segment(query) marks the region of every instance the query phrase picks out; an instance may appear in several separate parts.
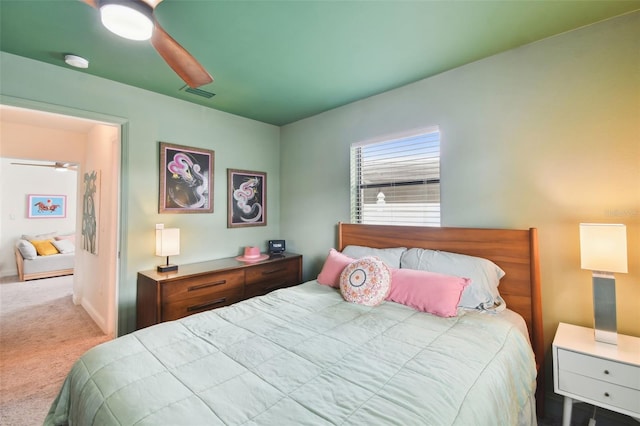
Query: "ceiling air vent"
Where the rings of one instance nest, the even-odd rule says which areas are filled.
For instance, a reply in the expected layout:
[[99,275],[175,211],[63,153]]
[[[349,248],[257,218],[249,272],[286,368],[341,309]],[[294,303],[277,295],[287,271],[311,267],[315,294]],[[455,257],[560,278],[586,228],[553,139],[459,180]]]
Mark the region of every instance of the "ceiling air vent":
[[196,88],[192,88],[186,85],[180,90],[190,93],[194,95],[200,96],[208,99],[213,97],[216,94],[207,91]]

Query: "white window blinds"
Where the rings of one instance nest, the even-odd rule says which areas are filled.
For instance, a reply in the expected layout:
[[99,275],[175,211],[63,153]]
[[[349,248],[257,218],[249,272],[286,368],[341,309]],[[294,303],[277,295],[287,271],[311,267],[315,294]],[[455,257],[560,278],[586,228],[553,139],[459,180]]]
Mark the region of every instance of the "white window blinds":
[[438,129],[411,136],[382,142],[354,144],[351,148],[351,223],[430,226],[440,226],[440,133]]

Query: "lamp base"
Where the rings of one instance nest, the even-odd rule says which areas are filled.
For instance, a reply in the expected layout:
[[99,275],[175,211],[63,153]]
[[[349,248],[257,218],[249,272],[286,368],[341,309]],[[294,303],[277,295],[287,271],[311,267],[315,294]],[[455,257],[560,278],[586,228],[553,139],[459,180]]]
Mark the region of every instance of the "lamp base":
[[613,332],[600,330],[596,329],[594,333],[594,337],[595,341],[614,345],[617,345],[617,336],[618,336],[617,332]]
[[157,266],[157,271],[160,272],[166,272],[177,271],[178,269],[178,265],[172,264],[168,264],[164,265],[161,265]]
[[592,276],[593,284],[594,322],[594,327],[595,331],[594,336],[595,340],[599,342],[616,345],[617,341],[616,295],[615,288],[615,279],[613,273],[594,271]]

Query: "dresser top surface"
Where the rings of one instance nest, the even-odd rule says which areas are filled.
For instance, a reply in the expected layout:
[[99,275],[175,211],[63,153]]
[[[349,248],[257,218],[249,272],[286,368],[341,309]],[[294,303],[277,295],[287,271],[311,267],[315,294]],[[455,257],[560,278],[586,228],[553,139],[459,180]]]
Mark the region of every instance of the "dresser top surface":
[[253,262],[248,262],[237,260],[236,257],[230,257],[182,265],[178,265],[178,270],[167,272],[158,272],[156,269],[138,272],[143,275],[155,281],[168,281],[211,272],[221,272],[227,270],[238,269],[260,265],[266,265],[287,259],[301,258],[300,254],[286,252],[261,261]]

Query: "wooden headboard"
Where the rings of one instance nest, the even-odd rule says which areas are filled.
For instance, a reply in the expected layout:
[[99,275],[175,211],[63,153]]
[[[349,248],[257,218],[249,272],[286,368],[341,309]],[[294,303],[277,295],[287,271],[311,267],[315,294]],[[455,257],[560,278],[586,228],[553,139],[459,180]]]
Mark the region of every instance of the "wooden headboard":
[[[355,245],[379,248],[401,247],[433,249],[486,258],[490,260],[502,268],[506,274],[500,281],[499,292],[506,302],[508,308],[520,314],[526,322],[537,364],[539,381],[543,375],[540,369],[543,365],[544,349],[537,230],[533,228],[526,230],[466,228],[425,227],[372,225],[338,223],[338,249],[341,250],[348,245]],[[540,380],[538,384],[540,390],[541,385]]]

